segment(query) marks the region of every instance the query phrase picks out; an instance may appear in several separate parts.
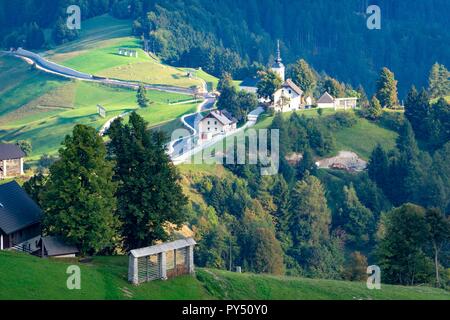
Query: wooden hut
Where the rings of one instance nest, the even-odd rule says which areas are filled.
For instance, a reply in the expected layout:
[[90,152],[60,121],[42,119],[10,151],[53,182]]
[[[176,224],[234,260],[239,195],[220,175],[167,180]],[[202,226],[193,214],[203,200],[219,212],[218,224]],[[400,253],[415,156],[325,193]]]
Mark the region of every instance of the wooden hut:
[[185,274],[190,274],[194,272],[194,266],[193,251],[196,243],[194,239],[190,238],[178,240],[172,242],[164,243],[148,247],[132,250],[129,252],[129,261],[128,280],[135,285],[145,282],[160,279],[166,279]]

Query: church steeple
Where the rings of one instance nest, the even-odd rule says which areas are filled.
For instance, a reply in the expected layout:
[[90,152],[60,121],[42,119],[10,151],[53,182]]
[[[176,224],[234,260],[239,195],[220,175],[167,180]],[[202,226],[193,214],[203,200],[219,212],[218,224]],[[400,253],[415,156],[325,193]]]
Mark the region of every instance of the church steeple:
[[278,74],[282,81],[285,81],[285,67],[282,62],[280,46],[280,42],[281,41],[277,40],[277,56],[271,70]]
[[281,41],[277,40],[277,57],[275,61],[278,63],[281,63],[282,62],[281,53],[280,46],[280,42]]

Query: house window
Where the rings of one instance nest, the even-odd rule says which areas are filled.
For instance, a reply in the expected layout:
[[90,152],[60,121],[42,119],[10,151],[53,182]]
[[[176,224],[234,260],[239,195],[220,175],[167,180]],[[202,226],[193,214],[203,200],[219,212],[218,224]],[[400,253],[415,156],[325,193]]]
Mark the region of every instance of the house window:
[[208,131],[210,131],[210,127],[208,127]]
[[207,123],[209,126],[210,122],[209,119]]
[[215,131],[217,131],[218,130],[216,126]]
[[291,92],[293,91],[289,90],[289,94],[293,93]]

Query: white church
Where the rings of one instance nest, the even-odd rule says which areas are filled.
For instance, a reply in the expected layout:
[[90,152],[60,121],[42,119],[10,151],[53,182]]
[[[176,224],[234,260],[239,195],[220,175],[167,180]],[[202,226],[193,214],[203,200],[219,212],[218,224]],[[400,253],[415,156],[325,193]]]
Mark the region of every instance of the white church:
[[302,106],[301,104],[303,92],[291,79],[285,79],[285,67],[283,63],[282,63],[279,40],[278,42],[277,49],[277,58],[272,66],[271,70],[279,76],[283,82],[281,88],[277,90],[274,94],[273,101],[274,101],[273,106],[274,110],[278,112],[286,112],[290,111],[299,110]]

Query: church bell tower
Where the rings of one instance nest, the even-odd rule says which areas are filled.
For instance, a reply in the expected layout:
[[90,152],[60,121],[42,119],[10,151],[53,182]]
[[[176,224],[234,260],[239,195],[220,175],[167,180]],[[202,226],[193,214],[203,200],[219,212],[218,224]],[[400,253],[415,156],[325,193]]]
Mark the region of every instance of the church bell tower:
[[272,71],[279,75],[283,82],[285,81],[285,67],[282,62],[280,46],[280,42],[278,39],[277,44],[277,56],[273,65],[272,66]]

